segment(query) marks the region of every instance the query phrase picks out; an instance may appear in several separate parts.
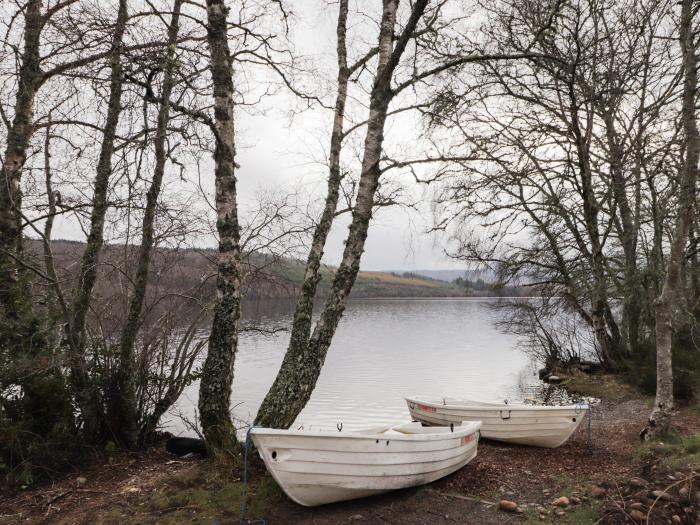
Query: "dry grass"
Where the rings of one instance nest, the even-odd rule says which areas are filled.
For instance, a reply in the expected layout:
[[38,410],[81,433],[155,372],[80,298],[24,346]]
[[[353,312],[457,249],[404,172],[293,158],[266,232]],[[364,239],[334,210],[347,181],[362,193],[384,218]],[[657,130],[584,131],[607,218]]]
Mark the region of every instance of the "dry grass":
[[414,286],[421,286],[431,288],[441,288],[449,284],[426,279],[410,278],[402,277],[394,274],[382,272],[360,272],[358,277],[365,279],[382,283],[390,284]]

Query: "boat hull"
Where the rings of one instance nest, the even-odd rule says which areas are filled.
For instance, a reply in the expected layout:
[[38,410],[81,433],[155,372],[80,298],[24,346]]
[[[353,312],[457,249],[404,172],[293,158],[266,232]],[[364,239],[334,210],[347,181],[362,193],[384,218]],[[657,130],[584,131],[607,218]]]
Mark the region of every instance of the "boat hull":
[[477,450],[479,423],[455,427],[453,431],[445,427],[439,432],[435,429],[414,429],[416,433],[404,433],[391,431],[384,433],[340,432],[311,432],[253,428],[251,436],[268,470],[290,499],[303,506],[315,506],[379,494],[394,490],[426,484],[441,478],[463,467],[476,456]]
[[582,422],[589,409],[587,405],[553,406],[510,405],[503,403],[480,403],[447,399],[443,400],[431,400],[420,398],[406,398],[411,417],[415,420],[427,425],[443,425],[465,421],[482,421],[481,433],[484,438],[515,444],[549,448],[555,448],[565,443]]

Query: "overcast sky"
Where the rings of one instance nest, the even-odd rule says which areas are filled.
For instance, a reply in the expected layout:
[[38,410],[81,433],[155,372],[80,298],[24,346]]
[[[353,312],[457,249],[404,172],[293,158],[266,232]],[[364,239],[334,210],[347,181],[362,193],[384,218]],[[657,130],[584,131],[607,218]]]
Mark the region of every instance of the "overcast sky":
[[[252,198],[259,188],[285,187],[302,189],[320,196],[325,192],[327,169],[312,160],[327,157],[327,143],[332,122],[331,110],[308,111],[296,116],[289,127],[288,108],[273,109],[263,116],[240,116],[239,121],[239,141],[245,146],[239,150],[239,182],[242,201]],[[433,223],[428,200],[430,192],[407,179],[408,191],[423,202],[421,213],[403,208],[386,208],[379,211],[372,220],[361,266],[365,270],[455,269],[461,266],[445,255],[442,240],[423,232]],[[337,7],[322,0],[301,0],[293,3],[294,17],[291,36],[297,52],[312,58],[316,66],[323,71],[326,77],[334,79],[336,74],[335,32]],[[349,217],[345,216],[335,225],[327,245],[325,262],[336,265],[340,260]]]

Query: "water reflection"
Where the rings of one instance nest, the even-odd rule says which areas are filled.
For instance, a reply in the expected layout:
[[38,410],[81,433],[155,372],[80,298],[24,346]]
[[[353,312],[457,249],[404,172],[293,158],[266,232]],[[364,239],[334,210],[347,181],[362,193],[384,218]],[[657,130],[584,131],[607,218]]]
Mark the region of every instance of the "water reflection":
[[[380,424],[406,421],[409,415],[402,397],[410,395],[421,395],[520,400],[532,396],[539,383],[535,368],[518,348],[516,336],[502,333],[493,325],[498,312],[489,309],[487,299],[357,299],[350,302],[333,341],[315,391],[295,425],[318,429],[335,429],[337,423],[343,423],[343,429],[353,429]],[[252,420],[280,365],[289,337],[289,332],[266,335],[256,332],[243,332],[236,361],[232,400],[234,417],[244,423]],[[290,326],[293,303],[279,301],[256,305],[258,312],[247,311],[247,319],[257,318],[263,327]],[[198,385],[193,383],[185,392],[165,426],[175,433],[188,433],[176,414],[194,420]]]

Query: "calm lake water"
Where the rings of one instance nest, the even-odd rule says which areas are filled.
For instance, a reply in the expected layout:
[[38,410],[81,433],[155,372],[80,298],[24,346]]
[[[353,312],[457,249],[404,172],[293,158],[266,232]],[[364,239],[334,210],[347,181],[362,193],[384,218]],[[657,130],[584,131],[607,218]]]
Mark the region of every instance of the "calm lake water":
[[[409,421],[409,415],[403,398],[409,394],[517,400],[527,396],[540,384],[536,376],[536,368],[518,348],[516,338],[497,329],[494,324],[498,313],[488,308],[489,300],[472,298],[452,299],[379,299],[350,301],[332,344],[319,380],[310,401],[294,425],[308,429],[335,429],[340,422],[347,430],[371,426]],[[245,331],[242,335],[236,360],[232,399],[233,411],[238,426],[251,421],[275,377],[287,346],[289,332],[271,335]],[[197,403],[198,384],[193,384],[185,392],[165,423],[166,428],[176,434],[191,434],[181,417],[193,420]],[[278,311],[266,312],[267,308],[252,313],[264,327],[290,326],[291,308],[278,306]]]

